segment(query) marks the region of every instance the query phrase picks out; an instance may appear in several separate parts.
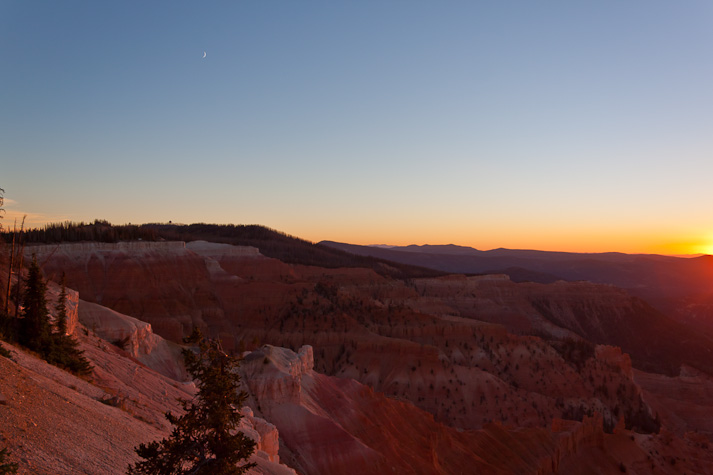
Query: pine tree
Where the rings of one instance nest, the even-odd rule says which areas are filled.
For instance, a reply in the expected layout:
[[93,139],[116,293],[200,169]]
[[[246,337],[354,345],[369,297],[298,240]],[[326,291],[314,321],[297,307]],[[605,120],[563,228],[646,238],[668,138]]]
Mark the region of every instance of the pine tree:
[[47,308],[46,293],[46,284],[43,279],[34,254],[30,265],[28,275],[25,281],[25,291],[23,301],[23,309],[18,338],[19,343],[32,350],[42,354],[47,354],[50,345],[51,329]]
[[67,318],[66,304],[67,296],[65,275],[63,273],[61,284],[61,290],[55,310],[56,310],[55,317],[55,327],[57,335],[66,335],[68,330],[67,323],[68,316]]
[[18,342],[29,349],[36,352],[49,363],[79,375],[86,375],[92,372],[92,366],[84,356],[82,351],[78,349],[78,343],[71,335],[67,335],[66,288],[63,281],[61,294],[56,307],[57,315],[57,329],[53,333],[47,308],[46,293],[47,287],[34,255],[25,282],[25,290],[23,302],[23,310],[18,338]]
[[198,392],[193,401],[181,400],[185,414],[179,418],[168,412],[165,417],[175,426],[169,438],[138,446],[135,451],[143,460],[128,468],[128,475],[239,475],[256,465],[252,463],[237,464],[248,458],[254,452],[255,442],[237,430],[241,417],[239,411],[248,395],[243,391],[239,392],[240,378],[237,372],[238,360],[224,353],[218,341],[204,339],[198,330],[194,328],[193,335],[184,341],[198,343],[198,354],[190,350],[182,351],[186,367],[197,383]]
[[51,335],[51,343],[49,353],[46,358],[48,362],[79,375],[87,375],[91,373],[93,368],[89,362],[84,356],[84,352],[78,348],[79,344],[77,340],[71,335],[67,335],[67,313],[66,306],[67,294],[64,275],[62,276],[61,291],[55,309],[55,330]]

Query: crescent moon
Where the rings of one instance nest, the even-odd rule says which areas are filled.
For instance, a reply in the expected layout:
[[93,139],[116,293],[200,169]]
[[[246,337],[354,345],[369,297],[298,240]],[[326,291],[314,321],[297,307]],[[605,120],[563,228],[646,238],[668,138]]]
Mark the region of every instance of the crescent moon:
[[202,58],[205,58],[206,57],[206,53],[204,50]]

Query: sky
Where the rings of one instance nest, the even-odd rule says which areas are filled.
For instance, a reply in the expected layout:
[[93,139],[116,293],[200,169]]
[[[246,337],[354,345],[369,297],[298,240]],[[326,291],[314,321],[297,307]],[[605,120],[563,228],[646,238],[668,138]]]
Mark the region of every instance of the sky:
[[5,189],[5,228],[25,214],[30,227],[50,222],[107,220],[115,224],[156,222],[260,224],[312,241],[330,240],[360,244],[460,244],[480,249],[507,248],[571,251],[679,254],[713,253],[713,54],[713,3],[708,0],[494,1],[297,1],[165,2],[0,1],[0,188]]

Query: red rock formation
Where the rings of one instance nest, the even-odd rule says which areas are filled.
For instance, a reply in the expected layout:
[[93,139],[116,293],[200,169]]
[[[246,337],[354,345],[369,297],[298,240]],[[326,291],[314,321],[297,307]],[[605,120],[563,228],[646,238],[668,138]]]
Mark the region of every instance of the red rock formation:
[[[67,245],[35,249],[42,255],[52,253],[52,257],[43,259],[51,274],[63,269],[72,283],[82,284],[88,271],[103,278],[93,283],[102,293],[83,295],[90,300],[115,302],[113,307],[135,309],[139,318],[149,319],[158,333],[178,341],[177,329],[186,334],[194,323],[222,338],[227,349],[255,346],[263,341],[293,347],[311,343],[316,349],[317,367],[330,374],[354,378],[390,395],[407,398],[442,421],[464,428],[478,428],[491,419],[519,425],[547,426],[552,418],[601,411],[612,426],[618,419],[614,400],[617,389],[631,387],[631,378],[594,361],[582,375],[539,339],[511,336],[501,327],[472,319],[505,312],[526,320],[535,312],[521,293],[528,286],[517,286],[502,276],[474,278],[452,277],[414,281],[411,285],[384,278],[366,269],[331,269],[291,266],[256,254],[255,249],[197,242],[184,247],[171,243],[138,243],[133,250],[130,245]],[[454,304],[477,310],[463,318]],[[418,310],[423,307],[444,310],[435,316]],[[186,307],[173,312],[178,303],[166,304],[170,297]],[[91,262],[105,262],[103,272]],[[596,389],[611,392],[609,396],[596,393]],[[483,296],[473,299],[469,296],[475,292]]]
[[184,367],[181,363],[181,349],[177,344],[168,341],[154,334],[150,324],[119,313],[105,307],[90,302],[80,301],[79,310],[79,319],[84,326],[91,329],[103,339],[114,344],[127,352],[130,356],[163,375],[176,380],[182,381],[187,379],[188,375]]
[[[181,414],[178,398],[190,399],[195,393],[194,383],[180,383],[165,377],[126,356],[125,352],[80,327],[78,335],[82,349],[94,367],[91,383],[52,366],[8,344],[0,344],[11,352],[14,361],[0,357],[0,384],[3,402],[0,406],[0,446],[10,449],[12,461],[19,462],[19,475],[73,475],[79,473],[98,475],[116,475],[125,473],[126,467],[137,459],[134,449],[138,444],[168,436],[171,428],[163,415],[168,411]],[[240,429],[257,442],[256,451],[251,460],[259,465],[248,473],[254,475],[296,475],[293,469],[279,463],[279,434],[274,425],[254,415],[249,407],[244,407]]]
[[[43,250],[45,269],[50,275],[67,272],[68,282],[84,287],[83,299],[109,304],[114,310],[147,320],[158,334],[176,341],[195,324],[203,327],[209,335],[221,337],[227,350],[254,349],[265,343],[294,348],[312,344],[316,369],[329,375],[360,382],[381,393],[410,402],[433,415],[438,423],[462,429],[482,429],[494,438],[507,436],[490,422],[496,421],[540,435],[537,443],[556,451],[550,424],[559,418],[580,419],[599,412],[605,427],[610,430],[621,418],[640,429],[655,416],[646,403],[651,399],[634,381],[629,357],[615,348],[590,345],[589,351],[568,351],[565,343],[522,334],[532,332],[552,338],[577,337],[575,331],[607,332],[610,325],[637,341],[633,332],[647,314],[636,314],[638,302],[615,288],[584,283],[554,284],[515,284],[503,277],[466,278],[462,276],[406,281],[391,280],[366,269],[329,269],[290,265],[260,256],[252,249],[192,242],[187,246],[165,243],[144,243],[132,249],[127,245],[64,245]],[[333,437],[344,437],[344,451],[353,451],[357,459],[372,457],[374,448],[360,439],[358,443],[337,430]],[[684,421],[674,433],[679,443],[689,426]],[[297,391],[295,384],[285,379],[281,392]],[[610,467],[614,459],[602,457]],[[305,421],[313,417],[299,412]],[[555,458],[564,464],[565,455]]]
[[707,374],[688,368],[683,368],[681,374],[675,377],[646,373],[639,371],[634,372],[635,381],[642,387],[645,400],[660,417],[666,428],[679,436],[683,436],[690,431],[695,431],[705,436],[713,442],[713,388],[713,378]]
[[[525,472],[536,469],[542,457],[546,457],[554,444],[553,437],[543,436],[547,443],[537,447],[534,453],[516,453],[517,436],[502,437],[494,428],[479,435],[469,432],[459,432],[435,422],[431,416],[408,403],[387,398],[352,380],[325,376],[312,371],[312,347],[303,347],[298,354],[282,348],[267,346],[247,355],[241,370],[258,407],[277,427],[292,455],[291,464],[309,474],[371,473],[397,472],[402,473],[505,473],[510,470]],[[487,443],[498,446],[504,453],[482,450]]]
[[255,406],[278,428],[285,445],[285,460],[300,471],[311,474],[382,473],[387,472],[437,474],[466,473],[568,473],[616,473],[623,467],[636,468],[635,473],[676,473],[680,470],[700,469],[705,461],[713,461],[713,454],[703,455],[678,441],[680,452],[692,455],[691,460],[678,457],[679,467],[662,464],[662,460],[670,461],[670,455],[653,461],[647,451],[671,452],[672,436],[635,434],[620,427],[616,434],[604,433],[602,416],[584,417],[582,422],[554,420],[551,429],[539,428],[526,429],[490,424],[478,431],[459,431],[434,421],[431,415],[414,407],[411,403],[386,397],[350,379],[328,377],[312,370],[312,347],[302,347],[298,354],[283,348],[265,346],[245,356],[241,369]]

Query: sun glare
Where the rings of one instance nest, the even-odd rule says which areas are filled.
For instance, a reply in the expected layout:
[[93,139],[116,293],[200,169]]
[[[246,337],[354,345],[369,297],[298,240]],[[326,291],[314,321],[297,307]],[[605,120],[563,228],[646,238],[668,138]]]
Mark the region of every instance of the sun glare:
[[697,252],[704,254],[713,255],[713,233],[710,233],[708,236],[702,239],[699,246],[697,246]]

